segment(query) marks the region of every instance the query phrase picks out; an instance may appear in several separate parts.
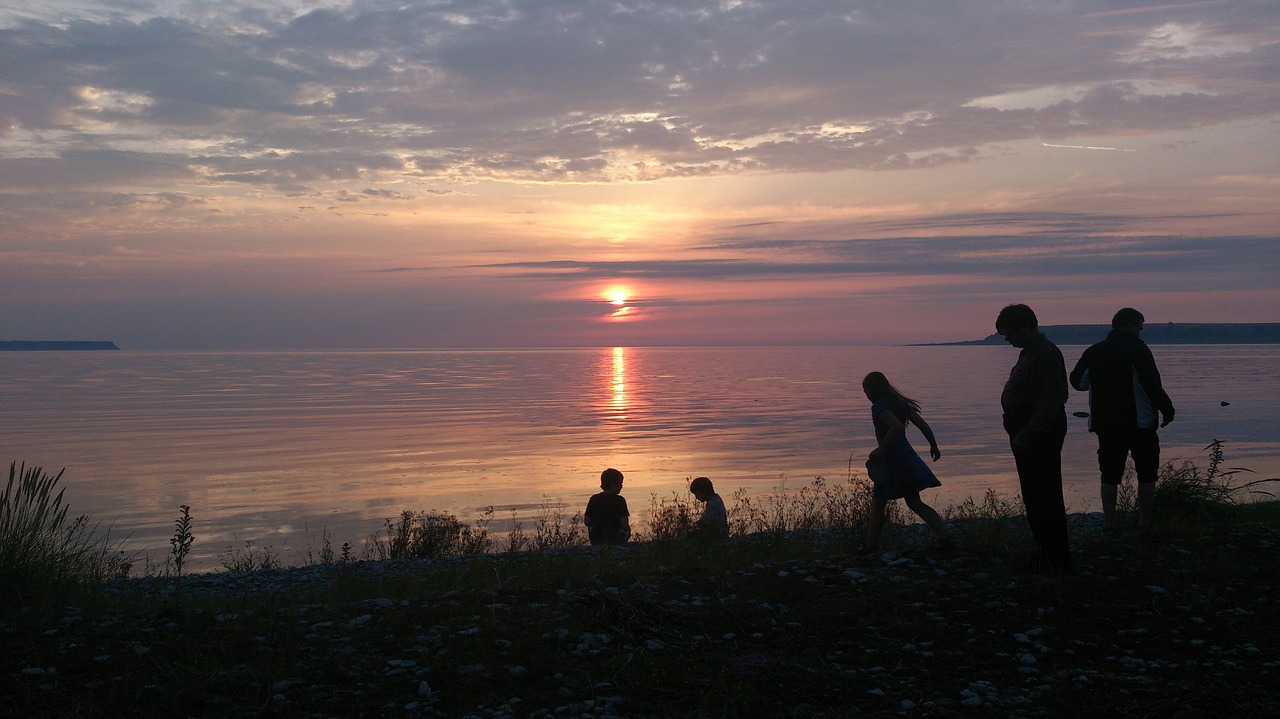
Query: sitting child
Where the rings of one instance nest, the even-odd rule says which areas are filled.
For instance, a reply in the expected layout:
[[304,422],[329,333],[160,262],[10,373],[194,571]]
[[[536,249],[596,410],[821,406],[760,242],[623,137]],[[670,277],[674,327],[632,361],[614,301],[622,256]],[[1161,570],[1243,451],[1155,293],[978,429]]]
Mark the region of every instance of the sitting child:
[[630,537],[629,516],[626,500],[620,494],[623,483],[623,475],[618,469],[608,468],[602,472],[600,482],[601,492],[591,496],[583,515],[583,521],[588,530],[589,541],[593,545],[626,543]]
[[703,514],[699,522],[700,528],[716,536],[725,537],[729,536],[729,528],[726,508],[722,499],[714,490],[711,480],[706,477],[698,477],[691,482],[689,488],[691,492],[698,501],[705,504]]

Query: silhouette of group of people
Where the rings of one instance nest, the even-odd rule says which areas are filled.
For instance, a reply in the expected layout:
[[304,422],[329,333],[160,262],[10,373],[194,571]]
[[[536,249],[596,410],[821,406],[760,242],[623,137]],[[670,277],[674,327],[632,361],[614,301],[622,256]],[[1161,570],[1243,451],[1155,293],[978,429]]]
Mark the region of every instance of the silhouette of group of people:
[[[1109,530],[1117,529],[1117,497],[1127,458],[1132,456],[1138,481],[1139,528],[1152,526],[1160,452],[1157,430],[1173,420],[1175,408],[1164,389],[1151,351],[1140,338],[1145,317],[1137,310],[1124,307],[1113,316],[1111,331],[1104,340],[1087,348],[1069,375],[1060,349],[1040,330],[1035,312],[1024,303],[1003,307],[996,320],[996,332],[1020,352],[1001,393],[1002,422],[1009,439],[1027,520],[1036,550],[1018,570],[1030,573],[1069,573],[1073,571],[1062,482],[1062,451],[1067,431],[1065,407],[1070,385],[1090,395],[1090,431],[1097,435],[1104,523]],[[942,456],[931,428],[920,415],[920,404],[893,387],[882,373],[872,371],[863,381],[863,389],[870,401],[878,445],[868,457],[868,472],[873,481],[873,503],[867,539],[859,553],[876,553],[888,500],[900,498],[937,533],[939,548],[951,548],[955,544],[938,514],[920,499],[919,491],[941,484],[905,438],[905,426],[914,423],[929,443],[934,462]]]
[[[1174,409],[1149,348],[1140,338],[1145,317],[1128,306],[1115,313],[1108,337],[1086,349],[1068,376],[1062,352],[1039,328],[1035,312],[1024,303],[1003,307],[995,322],[997,333],[1020,352],[1001,393],[1002,419],[1016,467],[1025,513],[1036,550],[1019,572],[1057,574],[1073,572],[1063,491],[1061,459],[1067,428],[1065,408],[1070,386],[1089,393],[1089,430],[1096,435],[1104,522],[1108,530],[1116,530],[1118,492],[1127,459],[1132,456],[1138,483],[1138,518],[1140,529],[1151,528],[1160,455],[1157,429],[1173,421]],[[926,462],[915,452],[906,435],[907,426],[914,425],[929,443],[931,459],[936,462],[942,455],[933,431],[921,415],[921,404],[894,387],[882,372],[870,372],[861,383],[869,402],[877,445],[868,455],[867,470],[872,483],[872,502],[866,541],[857,551],[861,554],[878,553],[888,503],[899,498],[935,532],[939,549],[952,549],[956,544],[939,514],[919,497],[921,491],[942,485]],[[630,538],[629,513],[621,491],[624,475],[612,467],[601,474],[601,492],[591,497],[583,516],[592,544],[621,544]],[[707,477],[697,477],[688,488],[704,507],[699,527],[720,536],[729,535],[726,506]]]

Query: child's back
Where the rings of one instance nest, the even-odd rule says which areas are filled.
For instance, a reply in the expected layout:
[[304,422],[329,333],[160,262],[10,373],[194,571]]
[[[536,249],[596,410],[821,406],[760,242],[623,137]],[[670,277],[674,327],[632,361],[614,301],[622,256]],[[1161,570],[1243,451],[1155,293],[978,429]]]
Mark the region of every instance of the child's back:
[[729,533],[727,510],[723,501],[719,494],[715,493],[713,485],[710,479],[706,477],[698,477],[691,482],[690,489],[697,500],[704,503],[703,515],[699,523],[705,529],[718,535],[727,537]]
[[588,529],[589,540],[592,545],[607,544],[618,544],[627,542],[630,536],[629,513],[625,499],[620,494],[623,481],[623,474],[616,469],[610,468],[601,473],[601,491],[591,497],[584,512],[584,523]]

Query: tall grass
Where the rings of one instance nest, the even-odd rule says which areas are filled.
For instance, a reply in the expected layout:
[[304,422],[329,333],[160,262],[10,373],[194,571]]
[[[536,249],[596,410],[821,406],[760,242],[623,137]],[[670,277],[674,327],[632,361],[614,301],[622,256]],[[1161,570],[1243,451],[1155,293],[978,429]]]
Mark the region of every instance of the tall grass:
[[[796,488],[789,486],[784,479],[769,492],[758,495],[749,494],[745,489],[736,491],[727,507],[731,537],[752,537],[758,539],[784,539],[799,534],[821,533],[828,538],[855,540],[865,534],[872,501],[872,484],[852,470],[844,482],[830,483],[820,476]],[[690,494],[673,493],[668,497],[651,496],[648,522],[635,535],[639,541],[664,541],[694,538],[704,534],[700,522],[702,507]],[[896,524],[903,520],[904,512],[897,502],[888,506],[888,522]]]
[[970,496],[957,505],[950,505],[942,510],[941,514],[962,546],[1012,549],[1026,539],[1025,522],[1021,521],[1024,510],[1019,497],[1003,497],[989,487],[979,501]]
[[[0,502],[0,600],[29,603],[71,585],[96,583],[128,574],[133,560],[106,536],[89,527],[85,515],[70,520],[59,483],[63,472],[51,477],[40,469],[14,465]],[[731,539],[747,540],[741,550],[790,552],[806,542],[823,551],[845,542],[856,543],[865,535],[872,502],[872,485],[851,462],[846,480],[832,483],[820,476],[795,488],[782,481],[769,492],[753,495],[741,490],[733,494],[728,510]],[[492,506],[470,523],[440,511],[403,512],[398,518],[385,520],[382,532],[368,538],[358,553],[361,560],[440,557],[566,549],[587,544],[581,513],[567,514],[563,505],[546,497],[530,531],[513,519],[513,530],[496,542],[490,533]],[[1210,443],[1207,470],[1190,461],[1163,466],[1157,485],[1157,521],[1171,529],[1214,519],[1246,498],[1271,497],[1262,487],[1279,479],[1248,479],[1249,469],[1226,466],[1222,441]],[[1011,549],[1027,540],[1021,501],[989,490],[983,495],[940,510],[961,543],[972,548]],[[695,555],[723,542],[711,542],[699,529],[702,506],[688,493],[673,492],[667,497],[651,496],[648,517],[633,527],[634,541],[653,545],[659,554],[686,543]],[[242,549],[228,547],[221,557],[224,569],[243,572],[282,566],[270,547],[257,547],[249,540]],[[184,505],[175,526],[172,549],[163,573],[180,583],[194,538],[189,507]],[[888,505],[884,543],[892,545],[908,540],[904,528],[910,515],[899,501]],[[326,532],[318,558],[307,552],[307,563],[349,563],[358,554],[350,544],[343,544],[339,553]],[[1118,506],[1122,513],[1133,515],[1136,503],[1131,481],[1122,486]]]
[[378,560],[410,558],[425,558],[485,553],[492,547],[492,541],[489,537],[488,526],[494,510],[490,507],[471,524],[466,524],[452,514],[436,511],[418,512],[404,511],[398,520],[385,519],[383,534],[371,536],[364,548],[363,558]]
[[21,466],[11,463],[8,481],[0,500],[0,601],[20,603],[36,602],[45,597],[58,595],[75,585],[92,585],[109,578],[127,575],[133,561],[109,537],[108,533],[89,526],[87,516],[82,515],[68,521],[69,507],[63,503],[64,488],[57,487],[64,472],[51,476],[38,467]]
[[[1208,467],[1203,470],[1190,459],[1177,463],[1166,463],[1160,470],[1156,484],[1156,520],[1167,527],[1199,524],[1220,518],[1224,510],[1260,496],[1274,499],[1274,493],[1263,490],[1264,486],[1280,482],[1280,478],[1246,479],[1255,472],[1246,468],[1225,466],[1225,442],[1215,439],[1201,451],[1208,452]],[[1125,521],[1131,521],[1136,512],[1136,492],[1133,467],[1129,464],[1117,498],[1117,507]]]
[[539,514],[535,519],[532,536],[526,533],[522,521],[513,519],[512,528],[503,544],[503,550],[509,552],[535,551],[567,548],[583,545],[587,539],[587,532],[580,512],[566,518],[563,503],[544,494]]

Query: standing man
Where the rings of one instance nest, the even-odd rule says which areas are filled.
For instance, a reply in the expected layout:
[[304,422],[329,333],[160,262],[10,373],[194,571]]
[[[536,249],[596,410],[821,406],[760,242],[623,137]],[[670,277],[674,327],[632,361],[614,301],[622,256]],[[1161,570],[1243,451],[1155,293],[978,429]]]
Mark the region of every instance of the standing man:
[[1009,436],[1027,518],[1037,551],[1019,571],[1050,574],[1072,572],[1062,480],[1061,455],[1067,429],[1065,406],[1068,396],[1067,378],[1063,356],[1057,347],[1039,330],[1036,315],[1029,306],[1020,304],[1003,307],[996,321],[997,332],[1021,351],[1001,394],[1004,427]]
[[1097,435],[1102,504],[1106,529],[1117,530],[1116,509],[1118,491],[1124,472],[1127,457],[1131,454],[1138,480],[1138,517],[1140,530],[1152,528],[1160,452],[1157,432],[1158,414],[1162,416],[1159,427],[1167,426],[1174,418],[1174,408],[1162,385],[1161,378],[1150,349],[1139,337],[1144,324],[1144,316],[1135,309],[1125,307],[1113,316],[1111,331],[1105,340],[1088,347],[1070,374],[1070,383],[1079,391],[1089,391],[1090,414],[1089,429]]

